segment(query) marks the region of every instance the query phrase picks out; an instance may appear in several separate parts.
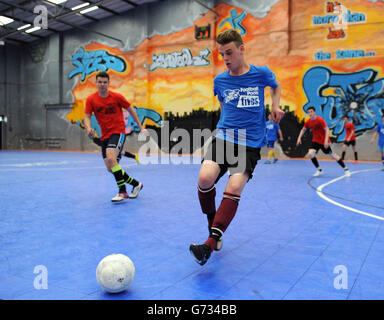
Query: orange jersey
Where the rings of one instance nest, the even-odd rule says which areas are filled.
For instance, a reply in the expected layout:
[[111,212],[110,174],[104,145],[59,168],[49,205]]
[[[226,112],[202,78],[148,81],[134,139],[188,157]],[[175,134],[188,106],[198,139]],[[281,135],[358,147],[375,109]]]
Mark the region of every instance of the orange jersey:
[[[307,129],[311,129],[312,131],[313,136],[312,141],[322,145],[324,145],[325,137],[325,129],[327,125],[325,121],[322,117],[318,116],[316,116],[315,120],[313,120],[309,119],[305,121],[304,127]],[[330,140],[328,137],[328,142],[330,142]]]
[[113,134],[125,133],[125,125],[122,108],[126,109],[130,107],[130,104],[121,94],[109,91],[109,95],[106,97],[100,97],[97,92],[89,96],[86,101],[85,113],[90,114],[94,113],[99,125],[101,129],[101,140],[104,140],[108,138]]
[[[345,123],[344,128],[345,126],[346,134],[345,141],[354,141],[356,140],[355,129],[354,124],[351,122],[347,123]],[[352,137],[351,135],[352,133]]]

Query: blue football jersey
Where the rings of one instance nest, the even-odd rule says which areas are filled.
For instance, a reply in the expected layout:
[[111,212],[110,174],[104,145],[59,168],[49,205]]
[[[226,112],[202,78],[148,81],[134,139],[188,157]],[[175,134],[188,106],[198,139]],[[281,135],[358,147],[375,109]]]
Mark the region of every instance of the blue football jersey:
[[378,144],[380,146],[384,146],[384,123],[382,123],[377,125],[376,130],[377,131],[379,135]]
[[218,75],[214,79],[214,93],[222,104],[221,116],[217,126],[217,130],[216,137],[231,142],[256,148],[260,148],[266,145],[265,129],[266,127],[265,118],[264,89],[268,86],[274,88],[278,86],[274,73],[266,66],[259,67],[259,66],[250,65],[250,70],[245,74],[238,76],[231,76],[228,70]]
[[276,141],[278,138],[278,132],[280,129],[279,125],[275,123],[272,121],[267,121],[266,124],[266,137],[267,141]]

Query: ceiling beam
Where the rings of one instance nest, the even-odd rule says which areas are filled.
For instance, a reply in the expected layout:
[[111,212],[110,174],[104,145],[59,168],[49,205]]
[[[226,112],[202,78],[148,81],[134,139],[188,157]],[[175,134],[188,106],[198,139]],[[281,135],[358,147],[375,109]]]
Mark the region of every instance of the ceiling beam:
[[136,3],[132,1],[128,0],[120,0],[135,7],[136,7],[140,6]]

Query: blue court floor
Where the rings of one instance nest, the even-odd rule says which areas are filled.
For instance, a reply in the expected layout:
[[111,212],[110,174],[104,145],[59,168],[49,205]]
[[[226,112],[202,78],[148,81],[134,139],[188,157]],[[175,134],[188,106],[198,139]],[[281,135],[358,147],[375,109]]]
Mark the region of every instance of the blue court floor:
[[[214,252],[205,266],[198,265],[188,251],[190,243],[203,243],[207,236],[206,217],[201,213],[197,196],[197,177],[200,166],[198,161],[189,157],[143,157],[139,166],[133,159],[123,158],[120,162],[127,173],[143,183],[144,187],[138,198],[114,205],[110,200],[117,192],[113,176],[106,171],[100,155],[95,153],[50,152],[36,151],[0,151],[0,299],[35,300],[75,300],[124,299],[147,300],[221,300],[342,299],[384,299],[384,174],[379,163],[346,163],[353,174],[348,178],[340,178],[344,171],[333,161],[320,161],[325,175],[311,179],[315,169],[309,160],[280,160],[274,164],[266,164],[261,159],[254,172],[254,176],[244,190],[236,216],[225,233],[222,251]],[[136,268],[136,276],[128,290],[119,294],[104,293],[96,281],[95,272],[98,262],[110,253],[123,253],[131,258]],[[217,185],[217,207],[220,202],[227,178],[225,175]],[[46,269],[47,286],[39,289],[38,283],[41,267]]]

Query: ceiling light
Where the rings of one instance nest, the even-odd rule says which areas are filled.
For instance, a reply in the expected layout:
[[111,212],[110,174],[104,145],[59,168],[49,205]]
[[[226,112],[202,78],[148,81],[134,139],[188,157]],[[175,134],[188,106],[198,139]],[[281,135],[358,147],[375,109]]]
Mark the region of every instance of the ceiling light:
[[29,29],[24,32],[29,33],[42,29],[40,28],[42,27],[35,27],[30,29]]
[[76,10],[84,7],[89,5],[90,3],[89,2],[85,2],[85,3],[79,5],[72,8],[70,9],[72,10]]
[[56,4],[60,4],[67,1],[68,0],[46,0],[49,2]]
[[95,6],[88,8],[81,11],[80,10],[80,14],[84,14],[88,12],[93,11],[98,9],[98,6]]
[[22,30],[27,28],[31,26],[31,24],[27,24],[22,26],[18,28],[16,29],[18,30]]
[[3,16],[0,16],[0,25],[5,25],[10,23],[14,21],[13,19]]

